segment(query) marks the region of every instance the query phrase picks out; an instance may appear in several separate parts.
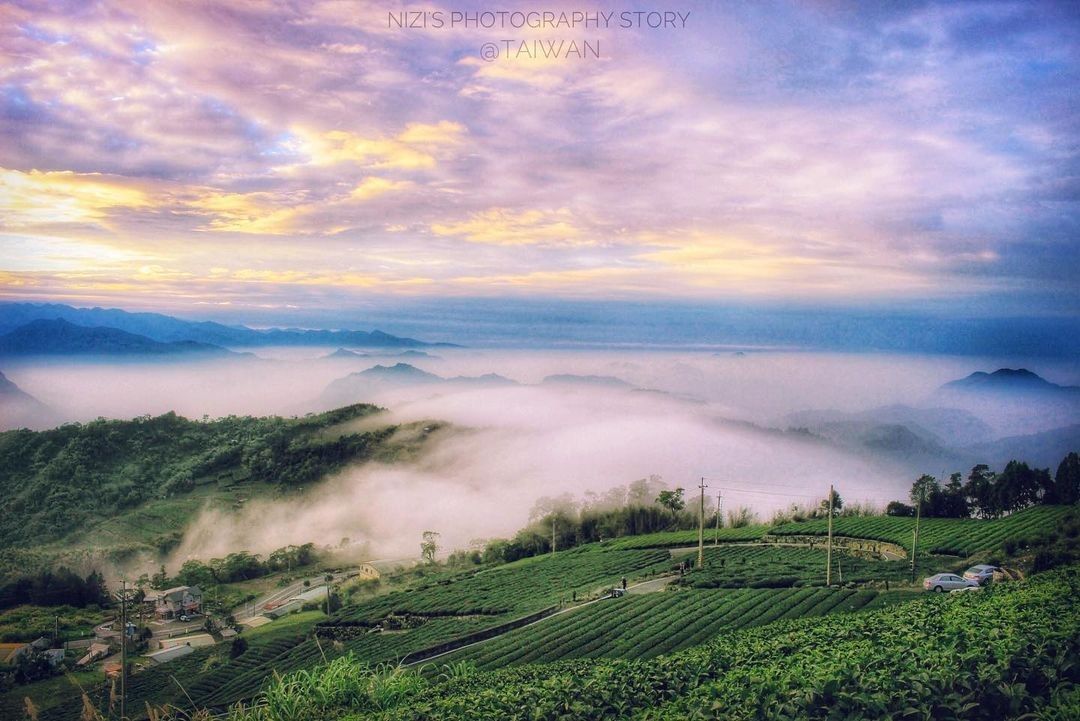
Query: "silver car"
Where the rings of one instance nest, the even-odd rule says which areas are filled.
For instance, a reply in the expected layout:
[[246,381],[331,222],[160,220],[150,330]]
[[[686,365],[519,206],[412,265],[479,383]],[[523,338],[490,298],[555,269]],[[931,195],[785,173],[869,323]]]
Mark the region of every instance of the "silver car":
[[964,579],[975,581],[981,585],[986,583],[993,579],[994,573],[999,570],[997,567],[986,564],[978,564],[966,570],[963,575]]
[[978,582],[966,579],[953,573],[940,573],[923,579],[923,584],[924,590],[937,592],[950,591],[958,589],[973,587],[978,587]]

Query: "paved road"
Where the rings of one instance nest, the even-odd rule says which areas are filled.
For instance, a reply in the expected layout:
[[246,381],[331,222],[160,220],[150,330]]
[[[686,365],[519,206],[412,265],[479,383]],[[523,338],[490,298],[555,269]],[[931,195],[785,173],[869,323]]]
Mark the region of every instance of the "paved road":
[[630,595],[653,593],[665,590],[667,586],[678,578],[678,575],[669,575],[642,582],[628,587],[627,592]]

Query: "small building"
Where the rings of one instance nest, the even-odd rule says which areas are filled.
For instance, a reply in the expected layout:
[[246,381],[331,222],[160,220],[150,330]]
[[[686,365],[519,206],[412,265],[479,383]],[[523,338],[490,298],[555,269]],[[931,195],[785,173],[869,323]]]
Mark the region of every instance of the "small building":
[[0,666],[12,666],[16,664],[19,658],[30,651],[32,647],[30,643],[21,642],[15,643],[0,643]]
[[160,665],[195,652],[195,648],[189,645],[180,645],[146,654],[144,656],[156,665]]
[[146,603],[152,605],[155,617],[159,620],[170,620],[186,614],[200,613],[204,596],[198,586],[180,586],[146,595]]
[[276,619],[289,614],[300,610],[303,606],[303,602],[295,598],[288,601],[271,609],[264,610],[264,615],[273,619]]
[[164,639],[158,641],[159,648],[166,649],[181,646],[189,646],[195,648],[214,645],[215,641],[211,635],[203,633],[174,638]]
[[47,659],[51,666],[56,667],[64,660],[64,649],[50,649],[50,642],[47,638],[43,637],[33,642],[27,643],[23,642],[15,643],[0,643],[0,666],[13,666],[24,656],[40,651]]
[[327,593],[327,588],[324,584],[309,589],[289,599],[289,601],[299,601],[303,604],[314,602],[321,602],[325,601]]
[[76,666],[85,666],[97,660],[108,656],[111,648],[109,644],[105,643],[99,643],[95,642],[90,645],[86,654],[76,662]]
[[371,563],[364,563],[360,565],[356,578],[357,577],[364,580],[376,580],[380,578],[381,574],[380,570]]

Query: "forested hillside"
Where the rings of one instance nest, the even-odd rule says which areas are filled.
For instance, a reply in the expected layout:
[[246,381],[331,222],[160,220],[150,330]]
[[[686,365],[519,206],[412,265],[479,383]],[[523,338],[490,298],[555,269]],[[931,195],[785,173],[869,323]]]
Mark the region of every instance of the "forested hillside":
[[269,484],[288,488],[312,482],[350,462],[372,457],[395,431],[393,425],[362,433],[337,434],[324,432],[332,426],[378,412],[373,405],[353,405],[323,414],[294,419],[238,417],[196,421],[171,414],[125,421],[99,420],[84,424],[69,424],[44,432],[22,430],[0,433],[0,546],[35,545],[61,540],[103,518],[109,518],[152,500],[183,496],[204,485]]

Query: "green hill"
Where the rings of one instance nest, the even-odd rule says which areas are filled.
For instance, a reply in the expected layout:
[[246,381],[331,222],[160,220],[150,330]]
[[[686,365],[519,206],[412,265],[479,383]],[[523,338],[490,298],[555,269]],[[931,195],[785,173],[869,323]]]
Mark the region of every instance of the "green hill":
[[403,450],[399,442],[391,440],[398,428],[391,425],[360,433],[337,430],[338,425],[379,412],[373,405],[355,405],[304,418],[236,417],[197,421],[172,414],[128,420],[100,420],[38,432],[23,430],[0,433],[0,548],[0,573],[39,563],[38,549],[50,548],[68,561],[75,549],[114,548],[118,553],[147,548],[164,551],[177,542],[188,521],[207,503],[232,504],[258,495],[293,493],[352,462],[392,456]]

